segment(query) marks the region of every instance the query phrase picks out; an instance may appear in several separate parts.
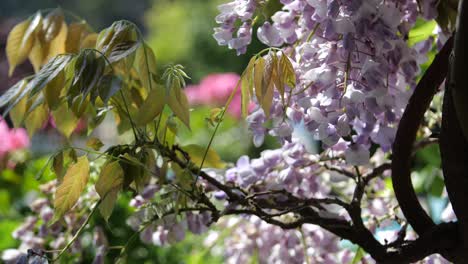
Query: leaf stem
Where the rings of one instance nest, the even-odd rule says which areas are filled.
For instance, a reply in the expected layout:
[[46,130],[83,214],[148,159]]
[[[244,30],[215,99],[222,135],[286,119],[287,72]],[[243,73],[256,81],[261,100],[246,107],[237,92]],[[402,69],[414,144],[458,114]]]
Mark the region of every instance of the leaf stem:
[[52,260],[52,262],[54,262],[60,259],[60,257],[64,254],[66,250],[68,250],[75,241],[81,234],[84,230],[84,229],[87,225],[99,206],[102,201],[102,199],[99,199],[96,203],[95,205],[88,216],[85,221],[78,230],[73,237],[68,243],[60,252],[57,256],[57,257]]

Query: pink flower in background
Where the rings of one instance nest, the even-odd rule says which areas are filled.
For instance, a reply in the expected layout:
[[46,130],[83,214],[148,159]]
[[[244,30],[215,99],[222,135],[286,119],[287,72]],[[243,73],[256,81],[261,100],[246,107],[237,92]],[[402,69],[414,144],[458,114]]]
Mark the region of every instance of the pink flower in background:
[[[221,106],[225,104],[231,93],[235,88],[239,80],[240,76],[234,73],[217,73],[208,75],[201,80],[200,84],[187,86],[185,90],[190,104],[195,105],[210,105]],[[235,117],[241,117],[241,91],[238,89],[228,109],[228,112]]]
[[0,118],[0,157],[3,157],[5,154],[14,150],[25,148],[29,146],[30,144],[29,138],[26,131],[22,128],[10,129],[4,120]]

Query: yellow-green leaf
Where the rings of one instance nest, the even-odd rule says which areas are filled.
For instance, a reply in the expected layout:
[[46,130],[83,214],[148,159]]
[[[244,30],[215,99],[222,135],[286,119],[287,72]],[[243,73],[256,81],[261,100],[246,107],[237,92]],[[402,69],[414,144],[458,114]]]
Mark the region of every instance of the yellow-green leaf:
[[46,59],[49,48],[49,43],[46,43],[41,40],[42,39],[41,34],[44,34],[41,32],[37,32],[36,35],[35,39],[34,44],[30,52],[28,57],[30,61],[33,66],[35,72],[38,73],[40,70],[42,65],[46,64]]
[[103,198],[111,191],[114,189],[120,189],[122,186],[124,178],[124,172],[118,161],[114,161],[105,164],[100,173],[99,178],[95,185],[95,188],[100,197]]
[[56,214],[54,219],[57,219],[61,217],[73,207],[79,198],[81,194],[84,190],[88,181],[89,175],[89,162],[86,156],[82,156],[77,159],[77,162],[71,165],[70,166],[65,174],[61,183],[57,188],[55,195],[54,204]]
[[93,149],[97,151],[98,150],[104,146],[100,139],[93,137],[89,139],[88,139],[86,143],[86,146]]
[[255,94],[259,103],[262,101],[263,95],[262,91],[263,81],[263,73],[265,66],[265,60],[262,56],[256,62],[254,68],[254,80]]
[[[193,162],[198,166],[200,166],[206,151],[206,147],[198,146],[200,145],[191,144],[183,147],[181,148],[188,153],[192,161]],[[203,167],[214,168],[224,168],[225,164],[214,150],[210,148],[207,153],[206,157],[203,164],[204,164]]]
[[251,84],[248,77],[247,76],[243,76],[241,79],[241,106],[242,114],[245,118],[248,114],[248,110],[250,101],[250,93],[249,91]]
[[[175,91],[172,88],[168,99],[168,104],[175,116],[177,116],[190,130],[190,115],[188,99],[187,98],[185,92],[178,90],[180,91]],[[177,100],[177,94],[179,94],[179,100]]]
[[253,56],[250,60],[243,74],[245,75],[245,77],[249,84],[249,90],[251,98],[253,95],[254,97],[254,86],[253,82],[254,78],[254,73],[255,65],[257,58],[257,56]]
[[9,113],[9,115],[13,123],[14,127],[20,127],[24,121],[27,109],[27,98],[23,98],[23,99],[19,101],[15,107],[13,107]]
[[80,46],[81,49],[88,48],[94,48],[96,45],[97,40],[98,36],[98,34],[96,33],[93,33],[86,35],[83,40]]
[[38,130],[43,127],[43,126],[48,119],[49,115],[49,113],[47,107],[43,104],[34,109],[26,118],[25,121],[25,126],[27,130],[30,137]]
[[166,101],[165,91],[164,87],[158,86],[150,91],[148,95],[143,104],[138,111],[138,114],[135,119],[136,125],[141,126],[145,125],[155,119],[162,111]]
[[55,38],[50,41],[50,43],[48,53],[46,59],[47,61],[56,56],[60,54],[62,54],[66,52],[65,45],[66,41],[68,32],[68,28],[65,22],[62,22],[62,24],[58,33]]
[[16,25],[11,31],[8,36],[6,46],[6,53],[9,64],[9,75],[11,76],[16,66],[20,64],[25,61],[33,45],[34,38],[31,37],[31,35],[24,37],[31,23],[30,19],[27,20],[22,22]]
[[54,110],[59,106],[60,102],[60,97],[63,87],[64,89],[65,83],[65,75],[64,71],[62,71],[53,79],[48,83],[43,91],[45,99],[47,103],[47,104],[51,110]]
[[281,74],[280,76],[283,84],[287,85],[292,89],[294,89],[296,84],[296,77],[293,65],[287,56],[283,54],[280,59],[279,66],[280,66]]
[[137,71],[144,88],[148,89],[152,89],[156,88],[150,83],[152,79],[152,75],[157,75],[156,66],[156,59],[153,51],[145,42],[137,49],[135,61],[136,63],[135,67]]
[[270,111],[273,100],[274,88],[274,83],[272,82],[270,82],[268,86],[268,87],[265,88],[266,90],[264,94],[261,102],[261,106],[264,111],[266,117],[268,118],[270,114]]
[[65,137],[69,138],[72,133],[75,129],[77,125],[79,120],[75,115],[72,110],[68,107],[66,103],[62,103],[56,110],[52,111],[52,115],[54,119],[56,126],[56,127]]

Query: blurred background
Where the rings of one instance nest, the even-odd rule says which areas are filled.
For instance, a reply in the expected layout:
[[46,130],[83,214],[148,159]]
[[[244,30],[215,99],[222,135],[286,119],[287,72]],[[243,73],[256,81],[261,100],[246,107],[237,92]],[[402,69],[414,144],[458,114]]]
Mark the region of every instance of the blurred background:
[[[238,57],[233,50],[218,46],[212,35],[216,23],[214,19],[218,12],[217,6],[226,0],[66,0],[1,0],[0,8],[0,94],[22,78],[33,73],[32,66],[27,62],[20,66],[12,77],[8,78],[8,65],[5,53],[5,46],[7,35],[14,25],[41,10],[59,7],[87,21],[95,31],[99,31],[118,20],[129,20],[137,24],[145,36],[148,43],[155,52],[159,69],[164,69],[164,65],[172,63],[182,64],[191,79],[188,83],[187,92],[193,108],[191,120],[192,131],[182,131],[179,141],[182,145],[195,143],[202,146],[207,144],[213,129],[206,120],[212,107],[222,107],[230,93],[234,88],[241,72],[252,55],[265,47],[254,38],[246,55]],[[46,124],[39,134],[30,139],[23,130],[7,129],[4,121],[0,120],[0,140],[11,140],[19,143],[0,153],[0,255],[3,250],[17,247],[20,243],[10,235],[31,212],[28,206],[38,195],[40,185],[55,177],[46,167],[49,155],[66,143],[65,139],[57,133],[51,124]],[[148,246],[142,243],[135,243],[130,257],[131,263],[138,261],[145,263],[222,263],[221,255],[211,254],[212,246],[203,245],[204,236],[193,236],[180,243],[167,247]],[[245,123],[240,120],[240,99],[230,111],[214,142],[214,148],[224,160],[233,162],[242,154],[257,156],[262,149],[275,147],[273,139],[267,139],[265,145],[258,149],[253,147]],[[116,244],[122,243],[132,234],[132,230],[123,222],[113,221],[112,226],[112,234],[107,234]],[[132,197],[128,196],[119,200],[114,219],[127,219],[133,210],[128,204]],[[107,125],[100,127],[98,131],[106,136],[108,143],[119,141],[111,118]],[[84,144],[87,129],[82,127],[74,132],[73,138],[74,144]],[[83,254],[89,253],[88,259],[84,256],[84,262],[92,260],[92,251],[87,251],[84,247]],[[35,180],[36,175],[43,173],[41,180]],[[215,96],[213,91],[223,91]]]

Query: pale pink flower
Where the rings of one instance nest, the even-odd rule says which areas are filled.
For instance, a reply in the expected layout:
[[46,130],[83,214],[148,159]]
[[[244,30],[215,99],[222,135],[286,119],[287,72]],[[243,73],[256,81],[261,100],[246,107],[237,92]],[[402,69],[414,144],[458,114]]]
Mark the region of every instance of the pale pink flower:
[[16,128],[18,129],[14,129],[10,130],[10,149],[13,150],[27,148],[30,144],[29,136],[28,135],[25,129],[21,128]]
[[4,120],[0,118],[0,157],[2,157],[11,151],[28,147],[30,143],[29,138],[24,128],[20,128],[14,129],[10,129]]
[[[223,106],[226,102],[238,83],[240,78],[236,73],[217,73],[208,75],[201,80],[200,84],[187,86],[185,90],[190,104],[195,105],[202,105]],[[228,112],[235,117],[241,117],[241,91],[238,89],[228,109]]]

